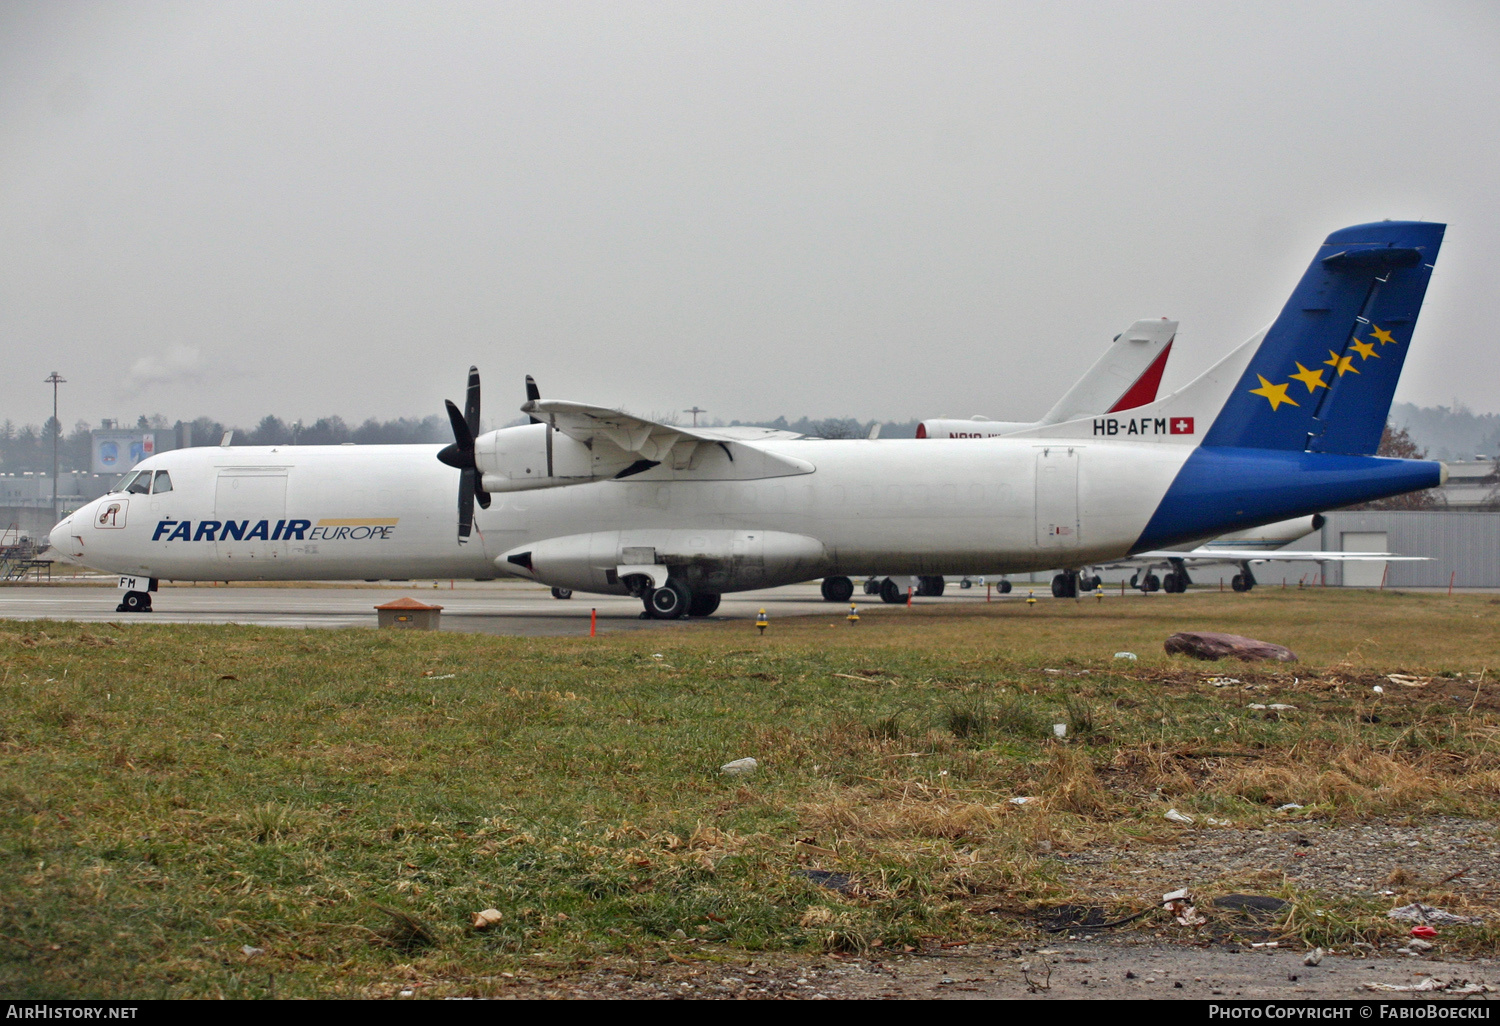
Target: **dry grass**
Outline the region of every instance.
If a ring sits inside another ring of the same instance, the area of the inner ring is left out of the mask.
[[[573,964],[606,954],[705,957],[728,950],[813,948],[857,952],[1028,931],[1032,906],[1088,899],[1056,852],[1147,850],[1179,843],[1166,808],[1247,828],[1273,824],[1286,802],[1325,823],[1444,814],[1490,819],[1500,806],[1500,689],[1486,683],[1500,606],[1486,598],[1265,592],[1242,597],[874,610],[856,627],[818,617],[776,621],[763,639],[744,622],[586,640],[135,625],[0,624],[0,983],[11,996],[257,996],[274,975],[279,996],[386,994],[415,975],[462,994],[503,990],[501,972]],[[1160,653],[1165,634],[1198,626],[1290,643],[1305,661],[1271,668],[1188,663]],[[1307,939],[1363,936],[1382,928],[1375,908],[1295,894],[1298,912],[1281,926]],[[1416,877],[1401,892],[1479,906],[1439,880]],[[720,776],[718,765],[752,754],[763,768],[748,780]],[[1477,927],[1461,942],[1491,951],[1500,932]],[[821,869],[853,881],[834,891],[808,874]],[[497,908],[500,922],[475,932],[472,913]],[[1386,679],[1398,671],[1422,682],[1413,688]]]

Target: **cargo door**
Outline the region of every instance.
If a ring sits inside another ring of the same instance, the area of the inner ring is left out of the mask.
[[[1041,550],[1067,551],[1077,549],[1080,543],[1080,526],[1078,512],[1078,487],[1080,454],[1076,449],[1064,447],[1050,447],[1037,454],[1035,486],[1035,518],[1036,544]]]
[[[216,484],[215,501],[215,518],[218,522],[215,544],[219,560],[237,565],[243,573],[254,573],[248,567],[284,558],[286,551],[283,539],[286,523],[287,468],[220,468]]]

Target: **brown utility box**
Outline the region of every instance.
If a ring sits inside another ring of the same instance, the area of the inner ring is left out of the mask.
[[[439,630],[442,606],[425,604],[409,597],[403,598],[374,607],[378,615],[378,626],[382,628],[390,627],[423,630]]]

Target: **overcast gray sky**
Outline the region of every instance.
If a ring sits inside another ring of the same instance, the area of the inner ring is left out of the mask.
[[[461,392],[470,362],[485,374],[487,420],[510,420],[531,372],[547,395],[661,413],[697,405],[726,420],[807,414],[889,418],[1040,415],[1130,320],[1166,315],[1183,321],[1166,386],[1183,382],[1272,319],[1324,235],[1344,225],[1387,217],[1443,220],[1451,225],[1397,398],[1500,411],[1500,348],[1489,338],[1500,235],[1500,6],[1489,3],[597,3],[85,3],[48,0],[0,4],[0,415],[37,423],[50,413],[49,370],[64,373],[63,422],[161,412],[171,419],[427,415]]]

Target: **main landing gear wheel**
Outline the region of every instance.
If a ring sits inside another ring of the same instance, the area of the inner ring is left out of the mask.
[[[945,581],[943,577],[935,575],[928,576],[924,575],[917,578],[918,585],[916,591],[916,595],[924,597],[940,597],[945,591]]]
[[[1053,598],[1077,598],[1079,581],[1078,577],[1072,573],[1061,573],[1054,576],[1051,587]]]
[[[847,602],[853,595],[854,587],[853,582],[847,577],[824,577],[821,586],[821,594],[823,599],[830,602],[841,603]]]
[[[149,592],[127,591],[116,608],[116,612],[126,612],[139,613],[152,611],[151,598]]]
[[[551,590],[551,594],[554,599],[565,600],[571,599],[572,595],[572,590],[567,588],[553,587]]]
[[[1008,580],[1001,580],[996,586],[996,590],[1001,594],[1009,594],[1013,588],[1013,584]]]
[[[693,594],[688,606],[687,615],[691,617],[706,617],[712,615],[720,605],[721,595],[717,594]]]
[[[1249,592],[1253,587],[1253,581],[1247,578],[1246,574],[1240,573],[1236,573],[1231,580],[1231,587],[1236,592]]]
[[[649,591],[643,600],[648,614],[652,619],[669,620],[677,619],[685,615],[692,601],[692,596],[687,587],[679,581],[669,580],[666,586]]]
[[[905,601],[906,595],[893,579],[887,577],[879,587],[879,594],[883,602],[890,604],[899,604]]]
[[[1141,584],[1142,590],[1148,593],[1157,591],[1161,589],[1161,580],[1154,574],[1147,574]]]
[[[1162,587],[1165,592],[1172,594],[1185,592],[1187,586],[1185,581],[1174,571],[1167,573],[1162,580]]]

